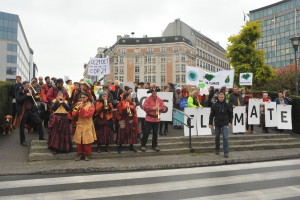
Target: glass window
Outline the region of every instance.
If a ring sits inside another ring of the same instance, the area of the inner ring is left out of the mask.
[[[165,76],[161,76],[161,83],[165,83]]]
[[[174,46],[174,52],[178,52],[178,46]]]
[[[124,66],[120,66],[119,71],[119,73],[124,74]]]
[[[165,47],[161,47],[161,51],[163,54],[166,50]]]
[[[123,63],[124,62],[123,58],[124,60],[123,56],[120,56],[120,60],[119,58],[120,63]]]
[[[135,81],[136,82],[140,82],[139,77],[140,76],[135,76],[134,82]]]
[[[7,55],[7,63],[17,63],[17,56],[13,55]]]
[[[148,66],[148,71],[150,74],[152,69],[151,66]]]
[[[155,84],[156,80],[156,76],[152,76],[152,82],[154,82]]]
[[[139,66],[135,66],[135,73],[139,73]]]
[[[181,67],[181,71],[184,72],[186,71],[186,68],[184,64],[182,64]]]
[[[152,48],[148,48],[148,53],[152,53],[153,51],[153,49]]]
[[[144,66],[144,73],[147,73],[147,66]]]
[[[180,65],[176,65],[176,72],[179,72],[180,70]]]
[[[115,66],[114,71],[115,74],[118,74],[118,66]]]
[[[165,65],[161,65],[161,72],[163,73],[167,72],[166,71]]]
[[[122,76],[120,76],[119,79],[120,82],[124,82],[124,77]]]
[[[148,82],[151,82],[151,76],[148,76]]]
[[[147,62],[151,62],[151,56],[148,56],[147,58]]]
[[[144,82],[148,82],[147,76],[144,76]]]
[[[182,82],[186,82],[186,75],[181,75],[181,80]]]
[[[165,56],[161,56],[161,62],[165,62]]]
[[[182,55],[181,60],[183,61],[187,60],[185,58],[185,55]]]
[[[178,62],[180,61],[180,56],[177,54],[175,59],[177,63]]]
[[[135,57],[135,63],[139,63],[140,61],[139,57]]]
[[[122,47],[121,52],[123,55],[126,53],[126,49],[124,48],[123,49]]]
[[[8,43],[7,46],[7,51],[17,52],[17,44]]]
[[[180,75],[176,75],[176,83],[179,83],[180,81]]]
[[[156,72],[156,66],[152,66],[152,72]]]
[[[9,75],[16,75],[17,69],[16,67],[6,67],[6,74]]]

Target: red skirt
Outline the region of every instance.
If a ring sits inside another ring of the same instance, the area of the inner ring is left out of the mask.
[[[59,152],[66,153],[72,151],[73,147],[73,145],[70,131],[69,120],[67,115],[63,115],[61,116],[54,114],[53,114],[48,124],[48,148],[54,151]]]
[[[96,129],[97,143],[103,145],[115,144],[114,143],[114,135],[112,129],[107,125],[105,125],[101,126],[100,124],[99,128]]]
[[[125,129],[121,129],[119,126],[116,142],[117,145],[126,144],[137,144],[139,142],[137,136],[136,128],[135,127],[135,123],[129,123],[128,120],[124,120],[126,121]]]

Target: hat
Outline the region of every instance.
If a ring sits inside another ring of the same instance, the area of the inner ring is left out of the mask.
[[[91,86],[87,83],[83,81],[80,82],[81,85],[85,85],[89,88],[91,88]]]
[[[181,87],[177,87],[176,90],[179,90],[177,89],[181,90]]]
[[[28,84],[30,82],[28,81],[24,81],[23,80],[22,85]]]
[[[101,96],[105,95],[109,95],[108,94],[107,92],[103,92],[102,91]]]
[[[152,93],[153,91],[160,92],[160,91],[159,87],[155,86],[153,87],[152,87],[146,92],[148,93]]]

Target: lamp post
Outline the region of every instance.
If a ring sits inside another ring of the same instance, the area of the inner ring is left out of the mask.
[[[298,67],[297,54],[298,48],[300,44],[300,37],[294,37],[290,39],[290,40],[295,52],[295,71],[296,81],[295,79],[296,83],[296,94],[298,97]]]

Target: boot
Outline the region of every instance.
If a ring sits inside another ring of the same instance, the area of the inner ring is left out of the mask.
[[[136,153],[137,151],[133,145],[134,144],[130,144],[130,150]]]
[[[162,130],[162,126],[160,124],[159,135],[162,136],[163,136]]]

